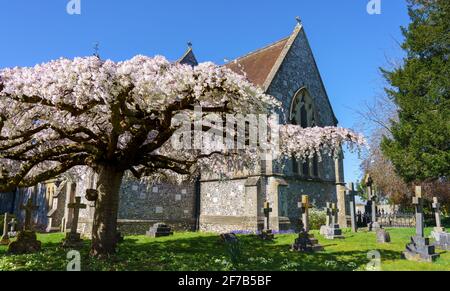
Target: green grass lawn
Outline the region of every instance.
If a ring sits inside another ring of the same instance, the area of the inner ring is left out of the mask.
[[[89,241],[81,251],[81,270],[123,270],[208,271],[248,270],[253,271],[278,270],[285,271],[308,270],[365,270],[368,262],[367,253],[373,250],[379,251],[381,255],[381,270],[445,270],[450,271],[450,252],[437,251],[442,255],[435,263],[425,263],[411,262],[401,258],[401,254],[410,238],[414,233],[415,229],[389,229],[393,243],[387,244],[376,244],[375,234],[362,231],[355,234],[344,229],[345,240],[326,240],[315,232],[313,232],[325,248],[324,252],[309,254],[290,252],[290,245],[297,235],[292,234],[278,235],[274,242],[264,242],[251,235],[239,236],[240,242],[241,255],[237,263],[233,264],[226,247],[219,239],[217,235],[202,233],[178,233],[170,237],[153,239],[143,236],[128,236],[119,247],[117,255],[106,261],[99,261],[88,257]],[[36,254],[26,255],[10,255],[6,253],[6,247],[0,246],[0,270],[65,270],[68,261],[66,257],[67,251],[59,247],[63,234],[43,234],[38,236],[43,245],[42,251]]]

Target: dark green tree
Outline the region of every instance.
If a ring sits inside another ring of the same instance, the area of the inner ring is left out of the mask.
[[[402,27],[402,31],[405,38],[401,48],[407,53],[401,66],[391,70],[380,69],[390,86],[386,90],[388,95],[398,107],[399,121],[393,121],[391,126],[392,136],[385,136],[381,145],[384,154],[393,162],[396,172],[407,182],[417,182],[439,180],[447,180],[450,170],[450,102],[449,98],[450,76],[449,54],[450,48],[450,0],[408,0],[408,8],[411,21],[408,27]]]

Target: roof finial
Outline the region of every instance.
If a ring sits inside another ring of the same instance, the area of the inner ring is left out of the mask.
[[[193,45],[191,41],[188,41],[187,44],[189,48],[192,48]]]
[[[93,55],[98,58],[100,58],[99,51],[99,42],[95,42],[94,45],[94,53]]]
[[[298,16],[296,16],[296,20],[300,26],[301,24],[302,26],[302,21],[300,17]]]

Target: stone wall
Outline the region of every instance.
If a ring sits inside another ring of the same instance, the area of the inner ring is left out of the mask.
[[[118,218],[119,220],[118,226],[121,232],[128,234],[144,234],[148,230],[150,226],[157,222],[164,222],[178,230],[194,230],[196,226],[196,188],[195,183],[173,184],[162,183],[158,184],[147,183],[131,179],[124,179],[121,186]],[[80,210],[80,222],[78,228],[85,236],[91,236],[92,220],[95,208],[95,203],[84,200],[83,203],[89,204],[86,210]],[[84,196],[89,183],[86,182],[77,184],[77,196]],[[95,185],[95,181],[91,185]]]
[[[242,230],[246,230],[257,231],[257,192],[252,189],[250,185],[246,185],[247,179],[233,179],[225,181],[214,180],[208,181],[202,181],[201,186],[201,203],[200,230],[210,232],[226,232]]]

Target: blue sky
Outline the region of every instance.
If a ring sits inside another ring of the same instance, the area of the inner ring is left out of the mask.
[[[0,25],[3,29],[0,45],[0,67],[27,66],[57,58],[92,55],[94,42],[100,42],[100,56],[116,60],[125,60],[137,54],[153,55],[161,54],[172,60],[178,59],[184,52],[188,41],[192,41],[198,61],[212,61],[221,65],[224,59],[232,59],[289,35],[296,24],[295,17],[300,16],[303,22],[332,104],[341,126],[357,128],[360,120],[354,111],[381,92],[383,83],[378,70],[379,66],[387,66],[387,59],[400,59],[403,54],[397,43],[402,41],[400,26],[409,23],[405,0],[381,0],[381,15],[369,15],[365,8],[369,0],[342,0],[338,1],[322,0],[213,0],[182,1],[178,0],[137,0],[131,1],[81,0],[81,15],[69,15],[66,11],[67,0],[42,0],[38,1],[20,0],[0,0]],[[346,154],[345,167],[347,182],[359,179],[359,160],[355,154]]]

